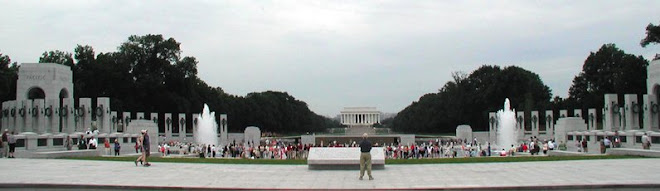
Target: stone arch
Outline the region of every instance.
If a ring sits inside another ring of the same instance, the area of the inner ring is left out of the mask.
[[[59,106],[61,109],[64,105],[64,100],[65,98],[69,98],[69,93],[67,89],[66,88],[62,88],[59,93],[58,100]],[[58,126],[59,132],[63,132],[64,128],[64,126],[63,121],[65,117],[63,115],[59,115],[60,119],[57,121],[59,121],[59,125]],[[68,112],[68,107],[67,110]]]
[[[27,94],[26,97],[26,98],[30,100],[39,99],[45,99],[45,93],[43,89],[39,87],[33,87],[29,89]]]
[[[67,89],[66,88],[62,88],[60,91],[59,95],[59,99],[68,98],[69,98],[69,94]]]

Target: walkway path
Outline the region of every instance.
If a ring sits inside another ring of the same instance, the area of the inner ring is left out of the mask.
[[[633,185],[645,187],[660,185],[660,159],[645,159],[634,159],[583,160],[548,162],[488,163],[408,165],[386,165],[385,170],[377,170],[373,172],[375,180],[358,180],[358,171],[339,170],[321,171],[309,171],[306,165],[249,165],[170,163],[153,163],[153,167],[137,167],[131,162],[42,159],[0,159],[0,188],[9,188],[13,186],[24,185],[41,187],[51,185],[85,185],[106,187],[123,186],[131,188],[183,188],[268,189],[368,189],[376,188],[385,189],[473,188],[550,187],[573,185],[587,186],[591,188],[626,187]]]

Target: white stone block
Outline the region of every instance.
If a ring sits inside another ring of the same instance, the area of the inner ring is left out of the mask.
[[[244,130],[244,134],[245,138],[244,139],[246,143],[254,145],[258,145],[260,144],[261,136],[261,132],[259,128],[258,127],[250,126],[252,127],[248,127]]]
[[[312,147],[309,153],[307,163],[309,169],[359,169],[360,159],[361,152],[359,147]],[[383,169],[385,164],[385,157],[384,152],[382,147],[373,147],[370,153],[372,161],[372,169]]]
[[[472,128],[468,125],[458,125],[456,129],[456,137],[461,140],[466,140],[470,143],[473,139],[473,134]]]

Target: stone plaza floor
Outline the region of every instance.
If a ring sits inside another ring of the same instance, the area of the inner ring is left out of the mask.
[[[385,169],[373,171],[374,180],[358,180],[358,170],[308,170],[307,165],[248,165],[226,164],[164,163],[155,163],[150,167],[137,167],[131,162],[48,159],[0,159],[0,189],[35,188],[51,190],[60,188],[73,189],[81,189],[90,188],[98,190],[109,189],[276,189],[508,189],[611,189],[633,190],[658,188],[660,183],[660,159],[654,158],[634,159],[582,160],[546,162],[475,163],[455,164],[391,165],[386,165]]]

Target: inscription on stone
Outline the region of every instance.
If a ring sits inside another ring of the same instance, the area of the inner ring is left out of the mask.
[[[37,81],[41,80],[45,80],[45,75],[28,75],[24,76],[25,78],[25,79],[29,80],[33,80]]]

